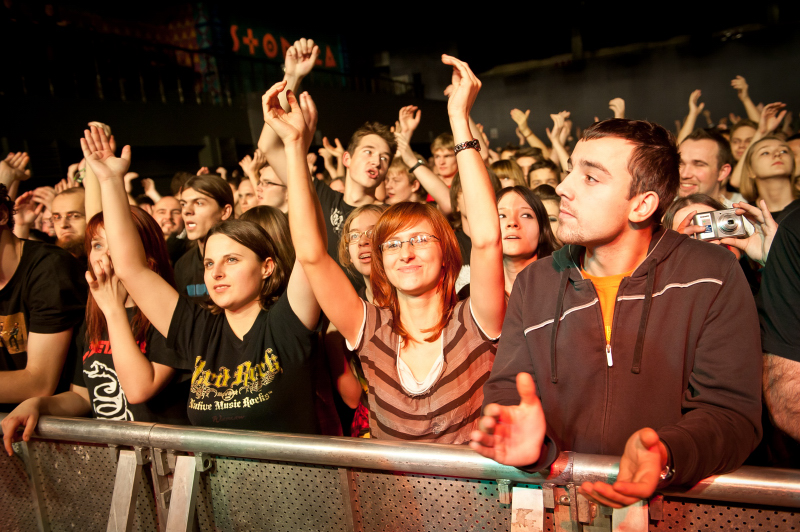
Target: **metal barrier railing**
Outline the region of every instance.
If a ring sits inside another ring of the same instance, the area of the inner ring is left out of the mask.
[[[242,468],[252,461],[280,462],[279,467],[317,467],[321,477],[340,478],[337,503],[353,511],[345,511],[342,529],[362,530],[369,519],[357,502],[356,477],[366,478],[365,470],[386,476],[435,476],[475,483],[497,482],[497,497],[501,505],[510,501],[508,489],[513,482],[519,485],[540,485],[545,491],[545,508],[567,507],[573,498],[568,518],[587,526],[601,513],[574,491],[581,482],[598,480],[613,481],[618,471],[618,457],[563,453],[548,471],[529,474],[482,457],[465,446],[413,443],[176,426],[51,417],[42,417],[36,430],[36,438],[53,442],[77,442],[112,447],[116,470],[113,494],[105,515],[109,517],[108,530],[131,530],[144,465],[150,463],[159,523],[161,530],[185,530],[196,520],[195,512],[202,474],[212,466],[213,458],[226,461],[224,467]],[[795,514],[785,509],[800,508],[800,471],[749,467],[743,467],[732,473],[708,478],[690,489],[665,491],[663,495],[684,500],[697,499],[716,502],[729,508],[734,504],[777,507],[773,514],[795,519]],[[47,490],[42,457],[65,451],[64,443],[54,449],[41,447],[41,452],[22,444],[16,444],[30,479],[33,511],[37,513],[37,528],[47,531],[45,506],[51,514],[59,512],[42,492]],[[657,498],[650,508],[650,519],[660,518],[662,501]],[[81,447],[86,456],[98,454]],[[63,466],[57,483],[64,482]],[[212,492],[210,504],[217,513]],[[167,481],[168,476],[175,480],[171,487]],[[38,451],[38,466],[33,455]],[[213,486],[202,488],[210,493]],[[245,474],[238,468],[235,475]],[[0,485],[0,494],[7,490]],[[0,510],[0,529],[3,523]]]

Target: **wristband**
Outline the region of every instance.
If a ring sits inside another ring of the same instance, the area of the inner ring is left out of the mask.
[[[480,145],[478,139],[472,139],[471,141],[467,141],[459,144],[454,147],[455,154],[457,154],[461,151],[468,149],[474,149],[480,153]]]
[[[416,164],[412,167],[409,170],[410,175],[411,174],[419,167],[424,165],[424,161],[422,159],[418,159]]]

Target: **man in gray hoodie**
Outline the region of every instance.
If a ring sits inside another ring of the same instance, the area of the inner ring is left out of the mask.
[[[760,357],[758,318],[748,285],[734,255],[722,247],[710,245],[660,227],[660,218],[677,193],[679,156],[672,137],[664,128],[647,122],[613,119],[588,128],[572,154],[570,173],[556,189],[561,197],[558,237],[566,247],[521,272],[513,289],[492,374],[485,386],[485,412],[472,436],[471,448],[504,464],[536,470],[549,466],[561,450],[598,454],[622,455],[617,483],[584,483],[580,492],[603,505],[620,507],[650,496],[656,488],[670,483],[690,485],[710,475],[729,471],[740,466],[761,438]]]

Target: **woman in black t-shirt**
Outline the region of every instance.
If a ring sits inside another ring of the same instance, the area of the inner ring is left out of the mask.
[[[10,451],[10,446],[17,427],[25,424],[24,438],[27,442],[41,415],[83,416],[91,412],[95,418],[123,421],[146,421],[173,424],[188,424],[184,405],[188,394],[188,381],[171,367],[150,361],[154,358],[170,356],[165,340],[151,325],[116,278],[108,256],[108,243],[101,212],[91,219],[86,229],[85,250],[89,260],[90,272],[85,273],[91,292],[87,304],[85,324],[76,339],[77,351],[73,381],[69,391],[50,397],[39,397],[26,400],[5,418],[3,425],[6,449]],[[147,265],[163,282],[173,284],[173,275],[165,243],[158,225],[148,214],[137,207],[130,207],[131,219],[140,241],[145,243]]]
[[[202,308],[179,296],[178,292],[148,267],[144,251],[125,207],[127,200],[123,185],[123,176],[130,164],[130,147],[124,147],[120,158],[115,157],[102,130],[93,128],[81,142],[86,159],[100,182],[107,237],[112,244],[110,252],[118,276],[153,326],[167,338],[167,346],[176,350],[153,361],[192,371],[188,416],[193,425],[275,431],[312,433],[317,432],[311,374],[312,358],[320,310],[301,268],[295,267],[290,273],[277,267],[275,248],[263,228],[252,222],[232,220],[217,224],[208,233],[203,256],[204,280],[211,297],[210,308]]]

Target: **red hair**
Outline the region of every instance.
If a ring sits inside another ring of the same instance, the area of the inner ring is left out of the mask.
[[[146,212],[138,207],[130,206],[131,216],[144,247],[147,262],[150,269],[161,276],[165,280],[174,287],[174,276],[162,230],[152,217]],[[86,314],[86,339],[92,349],[96,348],[107,329],[106,319],[93,297],[90,290],[88,296]],[[144,344],[150,323],[141,310],[137,308],[136,313],[131,324],[135,340],[140,346]],[[88,258],[91,250],[91,241],[97,234],[104,224],[103,213],[101,212],[91,218],[85,232],[85,250]],[[92,264],[88,264],[89,271],[93,272]]]
[[[460,249],[454,232],[441,212],[430,205],[411,202],[403,202],[392,206],[384,212],[378,220],[373,230],[373,259],[371,263],[371,283],[375,304],[380,307],[388,308],[392,312],[393,324],[393,331],[401,337],[405,343],[408,339],[408,333],[401,324],[399,304],[395,288],[388,280],[383,263],[383,252],[380,245],[398,232],[423,222],[430,223],[433,235],[437,237],[441,246],[443,258],[443,264],[437,289],[442,299],[442,317],[438,324],[424,332],[433,333],[424,341],[431,341],[438,338],[449,321],[453,310],[458,301],[455,285],[462,263]]]

